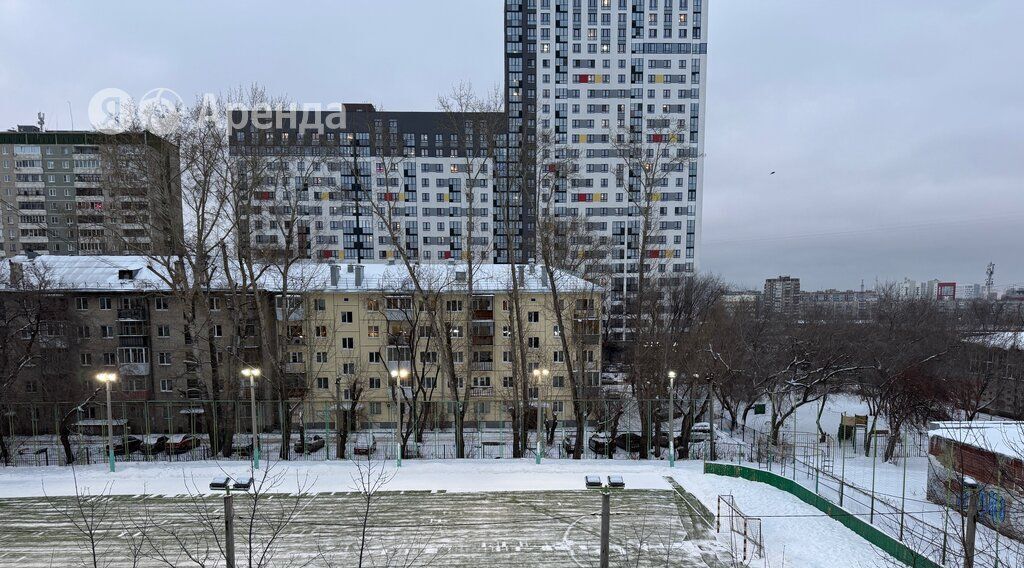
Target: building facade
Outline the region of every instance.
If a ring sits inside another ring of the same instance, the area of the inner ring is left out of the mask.
[[[182,225],[180,184],[172,181],[159,187],[120,188],[116,193],[106,182],[107,172],[104,162],[107,149],[118,147],[153,154],[155,162],[172,169],[177,160],[177,148],[151,133],[114,136],[84,131],[41,131],[36,127],[19,126],[17,131],[0,132],[0,210],[3,233],[1,243],[5,257],[28,253],[68,255],[143,253],[169,254],[181,239]],[[169,171],[165,179],[174,180],[175,176]]]
[[[762,298],[764,307],[775,313],[790,316],[798,315],[801,306],[800,279],[787,276],[778,276],[780,277],[766,279]]]
[[[524,189],[523,218],[531,220],[543,217],[586,217],[589,231],[611,247],[609,296],[614,305],[637,280],[641,253],[654,274],[689,274],[698,269],[703,193],[703,154],[707,59],[705,0],[509,0],[505,2],[505,92],[508,129],[508,161],[537,164]],[[546,180],[545,160],[564,159],[573,163],[570,177]],[[656,229],[644,252],[640,246],[644,209],[650,207]],[[523,249],[529,252],[534,241],[529,223],[522,228]],[[621,329],[625,322],[613,318],[608,324]],[[655,173],[637,171],[650,164]]]
[[[248,400],[250,384],[239,376],[244,367],[262,367],[266,379],[275,364],[286,389],[278,391],[265,380],[258,384],[256,396],[267,409],[277,409],[283,391],[291,402],[309,410],[301,422],[322,425],[324,408],[358,402],[357,425],[377,428],[395,420],[396,399],[411,407],[413,399],[437,428],[451,424],[456,400],[467,406],[466,421],[486,428],[511,420],[507,412],[523,386],[512,354],[510,270],[519,270],[525,359],[519,369],[547,369],[542,382],[529,384],[532,398],[542,397],[556,413],[566,412],[574,395],[565,371],[571,362],[588,394],[599,387],[601,356],[601,289],[568,274],[558,272],[564,330],[559,327],[552,292],[540,267],[519,265],[488,265],[478,268],[472,296],[467,291],[462,264],[439,263],[423,266],[422,281],[431,283],[429,293],[414,293],[405,267],[397,264],[307,263],[301,268],[303,285],[283,296],[278,279],[268,277],[257,294],[241,294],[214,286],[196,322],[186,323],[186,296],[171,290],[158,267],[142,256],[20,257],[4,262],[5,290],[0,306],[28,305],[27,298],[45,299],[45,313],[26,311],[27,319],[4,330],[5,348],[17,353],[27,321],[40,331],[31,343],[31,363],[19,372],[5,401],[25,411],[33,404],[50,413],[46,403],[75,404],[97,386],[95,379],[100,371],[118,374],[114,398],[134,430],[173,433],[210,430],[212,414],[232,413],[240,419],[248,419]],[[35,418],[18,416],[19,428],[36,420],[52,427],[57,416],[53,413]],[[441,368],[449,357],[458,379],[454,392]],[[34,278],[51,284],[32,286],[22,284]],[[437,337],[438,326],[449,331],[450,338]],[[96,418],[97,408],[90,406],[84,418]],[[398,385],[391,372],[406,374]],[[225,404],[213,407],[214,392]],[[432,316],[443,322],[436,327],[429,322]]]
[[[247,225],[255,246],[271,250],[283,246],[292,232],[298,242],[292,245],[307,258],[375,263],[400,258],[399,247],[414,261],[465,260],[471,252],[476,262],[494,262],[494,156],[500,115],[484,113],[378,112],[370,105],[345,105],[345,112],[314,112],[277,113],[268,119],[274,128],[257,129],[258,115],[237,113],[231,138],[231,151],[239,166],[262,171],[251,175],[252,212]]]

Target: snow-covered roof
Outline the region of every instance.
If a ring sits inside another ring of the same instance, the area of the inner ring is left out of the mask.
[[[167,265],[173,263],[142,256],[115,256],[111,255],[79,256],[42,255],[31,259],[25,256],[17,256],[4,260],[2,286],[10,286],[11,265],[19,265],[24,278],[44,278],[50,282],[45,288],[53,290],[96,291],[170,291]],[[411,291],[414,287],[408,270],[403,263],[335,263],[302,261],[293,263],[288,269],[287,289],[291,291]],[[548,281],[542,265],[479,264],[474,266],[474,291],[482,293],[502,292],[511,289],[511,270],[517,270],[521,276],[519,287],[523,292],[544,292],[548,290]],[[424,263],[413,266],[422,287],[429,290],[465,290],[467,265],[461,263]],[[257,267],[262,290],[279,291],[285,290],[283,268],[273,265]],[[555,278],[560,290],[600,292],[602,288],[564,271],[556,271]],[[214,262],[215,272],[212,278],[215,287],[226,287],[228,282],[220,262]],[[238,268],[232,268],[236,273],[233,281],[238,283]]]
[[[1010,350],[1024,350],[1024,332],[996,332],[973,336],[968,340],[991,347]]]
[[[1024,459],[1024,422],[1020,421],[945,421],[929,423],[929,435],[942,438],[973,447],[1017,459]]]

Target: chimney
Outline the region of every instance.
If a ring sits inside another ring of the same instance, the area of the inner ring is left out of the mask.
[[[335,263],[330,263],[330,281],[332,287],[337,287],[339,283],[340,279],[340,266]]]
[[[355,283],[355,287],[358,288],[362,286],[364,277],[364,265],[358,264],[354,266]]]

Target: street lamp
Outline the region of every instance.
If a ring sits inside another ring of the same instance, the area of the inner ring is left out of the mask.
[[[241,370],[242,376],[250,380],[250,386],[252,435],[251,440],[252,446],[253,466],[257,471],[259,468],[259,444],[257,426],[255,391],[255,387],[256,379],[261,376],[261,369],[252,367],[246,367]]]
[[[396,463],[396,467],[401,467],[402,463],[403,444],[401,438],[402,415],[400,399],[396,390],[395,394],[396,412],[396,418],[395,437],[397,452]],[[402,389],[402,382],[410,375],[409,370],[401,368],[391,370],[390,374],[399,390]]]
[[[542,414],[540,388],[542,380],[547,378],[551,372],[547,368],[541,369],[535,368],[532,372],[537,389],[537,409],[536,432],[536,454],[535,463],[539,465],[541,462],[541,457],[543,449],[542,433],[541,429],[542,425]]]
[[[600,490],[602,498],[600,542],[600,556],[599,567],[604,568],[609,568],[610,530],[610,495],[612,490],[625,490],[625,483],[622,477],[618,475],[607,476],[607,483],[603,482],[599,475],[586,475],[585,480],[585,488]]]
[[[235,568],[235,561],[233,515],[233,499],[231,493],[232,489],[238,491],[248,492],[254,483],[251,477],[245,479],[233,480],[227,477],[212,480],[209,486],[212,491],[224,491],[225,545],[225,558],[227,568]]]
[[[113,425],[111,395],[111,384],[117,380],[117,373],[109,372],[101,372],[96,375],[97,380],[105,384],[106,390],[107,417],[108,427],[108,455],[110,472],[115,472],[115,466],[113,440]]]
[[[669,461],[670,467],[674,467],[676,459],[674,441],[674,384],[676,376],[676,371],[669,371],[668,374],[670,388],[669,393]]]

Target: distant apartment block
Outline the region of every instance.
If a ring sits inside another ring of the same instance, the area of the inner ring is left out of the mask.
[[[801,304],[800,279],[787,276],[778,276],[780,277],[766,279],[764,284],[763,303],[765,308],[775,313],[792,316],[798,314]]]
[[[147,253],[170,254],[182,232],[181,198],[180,185],[171,181],[156,188],[142,183],[113,191],[108,181],[103,155],[111,148],[129,148],[154,155],[154,162],[173,169],[178,159],[176,147],[149,132],[136,135],[111,135],[81,131],[41,131],[35,126],[19,126],[16,131],[0,132],[0,213],[2,217],[2,236],[0,242],[5,257],[20,254],[91,255],[102,254]],[[177,177],[169,170],[165,179],[173,181]]]

